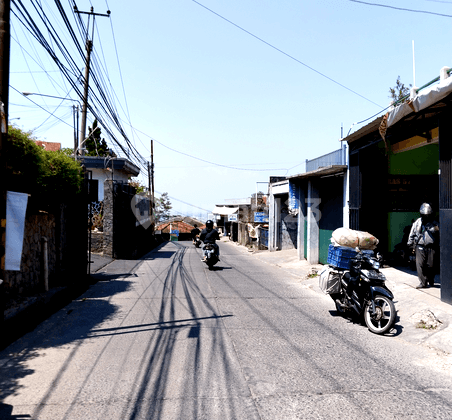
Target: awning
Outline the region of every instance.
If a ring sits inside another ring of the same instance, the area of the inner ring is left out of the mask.
[[[212,212],[213,214],[222,215],[230,215],[238,212],[239,208],[240,207],[229,207],[215,206]]]
[[[407,103],[404,103],[394,108],[388,113],[386,129],[393,125],[406,116],[412,113],[416,113],[438,102],[452,92],[452,77],[448,78],[443,80],[437,85],[432,86],[419,93],[414,99]]]
[[[271,193],[274,195],[281,194],[285,194],[289,193],[289,182],[288,180],[284,180],[286,181],[278,182],[270,184]]]
[[[339,175],[344,173],[348,170],[346,165],[328,165],[330,166],[321,167],[315,170],[308,172],[290,176],[288,178],[293,181],[315,177],[322,177],[326,176]]]

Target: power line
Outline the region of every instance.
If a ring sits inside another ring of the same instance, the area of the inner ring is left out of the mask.
[[[452,16],[452,15],[443,14],[434,12],[417,10],[404,8],[401,8],[393,6],[376,3],[364,2],[365,1],[355,0],[348,0],[348,1],[362,4],[371,6],[375,6],[388,8],[397,10],[404,11],[419,13],[428,14],[451,18]]]
[[[186,202],[168,195],[167,196],[167,197],[173,200],[175,200],[189,206],[205,211],[210,213],[211,211],[192,204]],[[155,190],[155,192],[161,195],[164,194],[160,192]]]
[[[239,29],[263,43],[307,68],[316,73],[347,90],[373,104],[381,108],[382,107],[378,104],[360,94],[344,85],[321,72],[317,70],[280,49],[238,25],[221,15],[211,9],[207,7],[195,0],[191,0],[195,3],[229,23]]]
[[[448,4],[452,4],[452,2],[451,1],[437,0],[424,0],[427,1],[441,3]]]
[[[159,141],[143,132],[135,128],[133,129],[153,140],[157,143],[166,148],[174,152],[191,158],[214,166],[223,167],[229,169],[245,171],[260,171],[264,172],[273,171],[285,171],[288,169],[284,168],[275,169],[273,168],[261,169],[239,168],[221,164],[209,161],[172,148]]]
[[[26,98],[43,110],[48,113],[52,116],[54,116],[54,117],[70,127],[72,127],[73,126],[69,124],[55,115],[56,114],[52,113],[28,97]],[[22,93],[14,87],[10,85],[8,86],[18,93],[22,95]]]

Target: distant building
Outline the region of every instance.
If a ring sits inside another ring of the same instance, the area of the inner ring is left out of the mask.
[[[37,140],[36,139],[35,143],[47,151],[56,151],[61,150],[61,143],[52,142],[48,142]]]
[[[104,182],[107,180],[112,180],[119,182],[128,183],[129,178],[139,176],[140,170],[135,164],[124,158],[118,158],[87,156],[82,156],[78,158],[88,171],[92,171],[92,179],[98,181],[98,201],[103,201],[104,197]]]

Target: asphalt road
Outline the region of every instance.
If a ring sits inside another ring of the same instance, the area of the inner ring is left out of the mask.
[[[201,252],[188,242],[170,243],[151,253],[142,262],[117,260],[103,268],[98,281],[82,296],[0,353],[0,419],[117,419],[206,420],[245,419],[285,420],[294,419],[450,419],[452,411],[452,371],[449,358],[427,348],[403,341],[399,335],[403,326],[398,325],[391,336],[374,336],[363,326],[338,316],[330,299],[304,287],[300,279],[255,258],[233,244],[220,243],[221,261],[213,272],[200,261]]]

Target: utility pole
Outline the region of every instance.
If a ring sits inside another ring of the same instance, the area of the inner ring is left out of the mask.
[[[152,222],[153,206],[153,205],[151,197],[151,169],[149,161],[147,162],[148,178],[148,188],[149,206],[149,216],[151,219]]]
[[[10,69],[10,0],[0,0],[0,326],[2,326],[4,317],[4,296],[5,266],[6,234],[6,193],[7,189],[5,180],[6,178],[6,155],[5,151],[6,147],[8,132],[9,75]],[[0,336],[2,331],[0,329]]]
[[[85,140],[86,128],[87,113],[88,95],[89,83],[90,61],[90,57],[92,49],[92,40],[86,40],[86,50],[87,50],[85,71],[84,86],[84,93],[82,109],[82,116],[80,136],[81,153],[83,157],[84,153],[84,148],[83,141]]]
[[[147,164],[148,174],[148,185],[149,197],[151,194],[151,173],[150,164],[148,160]]]
[[[153,210],[153,214],[155,211],[155,203],[154,198],[155,200],[154,191],[154,169],[153,150],[153,141],[151,138],[151,195]]]
[[[84,92],[81,121],[80,138],[80,147],[82,145],[85,139],[86,129],[87,112],[88,100],[89,83],[90,63],[90,58],[93,46],[94,28],[94,22],[95,16],[109,17],[111,12],[108,9],[107,14],[102,14],[94,13],[94,9],[92,6],[89,12],[78,11],[77,6],[74,6],[75,13],[89,15],[88,20],[87,37],[85,47],[87,52],[86,57],[85,73],[84,82]],[[88,39],[89,19],[91,16],[93,17],[92,34],[91,40]],[[84,149],[85,148],[81,147],[81,153],[84,156]]]

